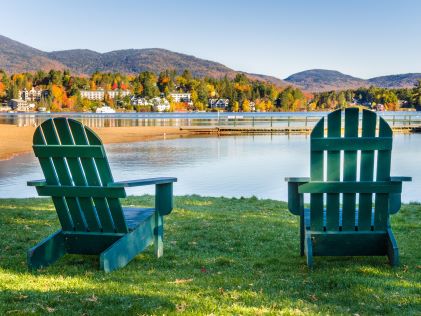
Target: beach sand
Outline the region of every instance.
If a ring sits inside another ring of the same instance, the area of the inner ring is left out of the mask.
[[[121,143],[163,139],[174,138],[191,135],[194,133],[185,130],[181,130],[177,127],[157,127],[114,127],[92,128],[99,136],[105,144],[112,143]],[[36,127],[32,126],[27,126],[19,127],[14,125],[0,124],[0,160],[10,159],[19,154],[30,152],[32,151],[32,138]]]

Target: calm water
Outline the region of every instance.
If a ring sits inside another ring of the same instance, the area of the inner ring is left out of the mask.
[[[309,138],[305,136],[265,135],[261,136],[240,136],[196,138],[186,138],[125,144],[115,144],[105,145],[115,180],[124,180],[163,176],[176,176],[179,180],[174,187],[175,195],[196,194],[210,196],[246,197],[255,195],[260,198],[270,198],[280,200],[287,200],[287,187],[284,181],[285,176],[309,176]],[[407,202],[412,201],[421,201],[421,134],[395,135],[392,162],[392,175],[413,177],[413,182],[404,184],[403,200]],[[36,196],[35,188],[26,186],[27,180],[43,178],[38,162],[32,154],[26,154],[7,161],[0,161],[0,197],[25,197]],[[129,188],[128,194],[153,193],[153,187]]]

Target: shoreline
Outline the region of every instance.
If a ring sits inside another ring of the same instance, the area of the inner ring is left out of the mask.
[[[92,128],[93,131],[100,137],[104,144],[119,143],[126,143],[157,140],[164,139],[172,139],[187,136],[195,135],[195,133],[191,131],[182,130],[178,127],[145,126],[147,127],[135,126],[137,127],[114,127]],[[0,161],[11,159],[19,155],[32,152],[32,138],[36,128],[35,126],[27,126],[19,127],[15,125],[4,124],[0,124]]]

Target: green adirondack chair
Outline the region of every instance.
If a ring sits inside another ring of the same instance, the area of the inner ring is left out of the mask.
[[[100,255],[100,268],[107,272],[123,267],[139,253],[153,242],[157,258],[163,255],[163,216],[169,214],[173,207],[172,185],[176,178],[155,178],[140,180],[114,182],[104,148],[100,139],[93,131],[76,120],[64,118],[53,118],[44,122],[36,129],[33,139],[33,150],[40,163],[45,179],[27,182],[28,186],[35,186],[39,196],[51,196],[62,228],[28,251],[28,266],[32,269],[48,266],[67,253],[78,254]],[[121,206],[119,198],[126,197],[125,187],[152,185],[156,185],[155,208],[144,209],[140,208],[125,208]]]
[[[301,255],[306,254],[308,267],[313,267],[313,256],[382,256],[387,255],[392,266],[399,265],[399,256],[398,247],[390,226],[389,215],[399,212],[401,204],[402,181],[411,181],[410,177],[390,177],[392,138],[392,130],[383,118],[368,110],[362,110],[361,136],[359,136],[359,108],[349,108],[343,111],[338,109],[327,116],[327,133],[325,137],[325,117],[318,122],[311,133],[311,153],[310,178],[286,178],[288,185],[288,207],[291,213],[300,216],[300,239]],[[310,193],[310,208],[304,208],[304,193]],[[342,126],[342,112],[344,112],[344,126]],[[343,156],[343,162],[341,165],[341,152]],[[378,135],[376,135],[376,126],[378,126]],[[343,129],[345,136],[340,136]]]

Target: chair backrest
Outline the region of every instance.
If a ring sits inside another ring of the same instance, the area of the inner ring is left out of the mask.
[[[104,148],[100,139],[93,131],[76,120],[65,118],[53,118],[45,121],[36,129],[33,139],[33,147],[35,155],[39,160],[47,185],[37,188],[39,194],[52,197],[63,231],[118,233],[126,233],[128,229],[124,217],[121,205],[118,198],[126,196],[125,190],[121,188],[108,188],[107,184],[113,182],[113,179]]]
[[[347,109],[334,111],[327,116],[327,135],[325,135],[325,118],[321,119],[314,128],[311,134],[311,181],[318,185],[320,190],[312,191],[310,199],[311,209],[311,230],[329,231],[382,230],[387,228],[389,217],[389,194],[398,189],[389,182],[390,176],[392,140],[392,130],[383,118],[368,110],[362,110],[362,121],[359,120],[359,108],[349,108]],[[375,202],[373,207],[373,197]],[[344,117],[342,121],[342,112]]]

